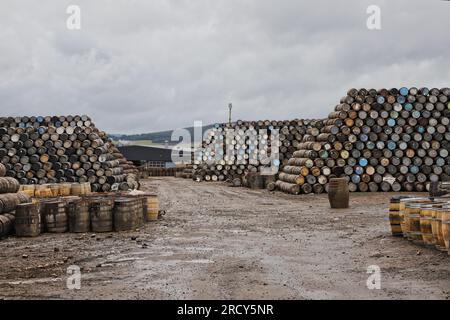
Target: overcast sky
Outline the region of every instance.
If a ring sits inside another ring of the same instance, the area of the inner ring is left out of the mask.
[[[53,0],[38,1],[0,0],[0,92],[1,116],[20,115],[89,114],[100,128],[111,133],[139,133],[191,126],[194,120],[201,120],[205,123],[226,122],[228,102],[234,102],[233,118],[251,120],[268,119],[319,118],[327,115],[350,87],[449,86],[450,62],[450,2],[435,0],[344,1],[254,0]],[[381,6],[382,31],[369,31],[366,26],[366,9],[371,3]],[[81,30],[66,29],[67,7],[72,3],[81,7]]]

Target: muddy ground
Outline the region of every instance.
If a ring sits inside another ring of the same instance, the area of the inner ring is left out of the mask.
[[[0,242],[0,299],[252,299],[450,299],[450,256],[432,249],[417,246],[405,240],[390,236],[387,210],[390,194],[351,194],[351,209],[330,210],[326,195],[310,195],[296,196],[231,187],[221,183],[197,183],[189,180],[170,178],[155,178],[143,182],[143,190],[156,189],[166,215],[159,221],[147,224],[142,230],[124,233],[43,235],[34,239],[8,238]],[[82,275],[80,290],[68,290],[67,285],[67,268],[70,264],[80,266]],[[369,290],[366,285],[368,277],[367,268],[372,265],[381,267],[381,289]]]

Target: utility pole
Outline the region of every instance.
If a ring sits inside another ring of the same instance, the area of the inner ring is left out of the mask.
[[[231,117],[232,109],[232,103],[229,103],[228,107],[229,109],[229,124],[231,124],[231,120],[232,116]]]

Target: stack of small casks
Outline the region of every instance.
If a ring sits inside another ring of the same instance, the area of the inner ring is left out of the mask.
[[[109,193],[111,194],[86,193],[82,196],[70,196],[41,199],[35,199],[31,202],[16,205],[16,216],[23,219],[16,218],[15,229],[16,235],[20,237],[34,237],[46,232],[51,233],[63,233],[67,232],[76,233],[124,231],[134,230],[142,226],[144,222],[158,220],[159,204],[156,195],[152,194]]]
[[[2,164],[0,164],[0,238],[8,235],[12,232],[15,220],[16,220],[16,209],[19,204],[30,201],[30,197],[23,193],[19,192],[19,183],[16,179],[9,177],[4,177],[6,170],[5,166]]]
[[[450,199],[446,198],[423,198],[411,196],[397,196],[391,198],[389,209],[389,218],[393,235],[403,237],[416,244],[434,248],[450,253]]]
[[[416,191],[421,192],[427,190],[430,182],[450,179],[450,159],[449,155],[450,143],[450,89],[406,88],[382,90],[351,89],[327,119],[323,120],[321,129],[308,131],[299,147],[280,174],[277,185],[280,190],[294,194],[327,191],[329,179],[333,177],[345,177],[349,182],[350,192],[405,191]]]
[[[238,183],[247,173],[255,173],[260,172],[261,168],[269,167],[278,169],[283,166],[298,148],[309,127],[320,127],[320,121],[314,120],[297,120],[273,121],[268,120],[262,121],[238,121],[234,123],[218,124],[208,131],[200,149],[195,153],[193,179],[197,181],[229,181],[236,185],[243,185],[242,181]],[[234,130],[234,135],[227,135],[227,130]],[[278,129],[278,140],[272,133]]]
[[[128,173],[133,170],[113,145],[111,140],[105,132],[98,130],[88,116],[51,116],[43,117],[0,117],[0,160],[6,167],[6,175],[18,179],[21,185],[74,182],[90,183],[93,190],[107,192],[114,189],[126,190],[122,184],[128,182]],[[135,184],[126,187],[127,190],[135,188]]]

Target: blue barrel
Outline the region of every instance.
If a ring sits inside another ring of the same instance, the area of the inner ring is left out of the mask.
[[[360,181],[360,176],[358,175],[354,175],[351,177],[351,181],[356,184],[358,184]]]
[[[364,173],[364,169],[360,166],[356,166],[354,170],[354,172],[358,175],[360,175]]]
[[[368,160],[364,158],[360,158],[359,161],[359,165],[363,167],[367,166],[368,164]]]
[[[396,143],[393,141],[388,141],[387,146],[389,150],[395,150],[396,148]]]
[[[39,127],[38,129],[38,133],[41,135],[45,133],[46,131],[47,130],[43,127]]]
[[[399,93],[403,96],[407,96],[409,92],[409,89],[405,87],[401,87],[403,88],[400,88]]]
[[[406,102],[406,98],[405,97],[400,95],[400,96],[397,97],[397,102],[401,104],[404,104]]]
[[[416,128],[417,132],[418,132],[422,134],[425,132],[425,128],[423,126],[419,126]]]
[[[40,123],[44,122],[44,117],[40,116],[39,115],[36,119],[38,123]]]
[[[373,150],[375,147],[375,143],[371,141],[368,141],[366,144],[366,148],[370,150]]]
[[[364,142],[368,141],[368,136],[365,134],[361,134],[360,137],[360,141]]]
[[[396,121],[394,119],[390,118],[387,122],[388,126],[392,127],[396,125]]]
[[[382,96],[378,96],[377,99],[377,103],[381,104],[385,103],[385,98]]]
[[[412,111],[413,109],[413,105],[411,103],[407,103],[404,105],[404,109],[407,111]]]

